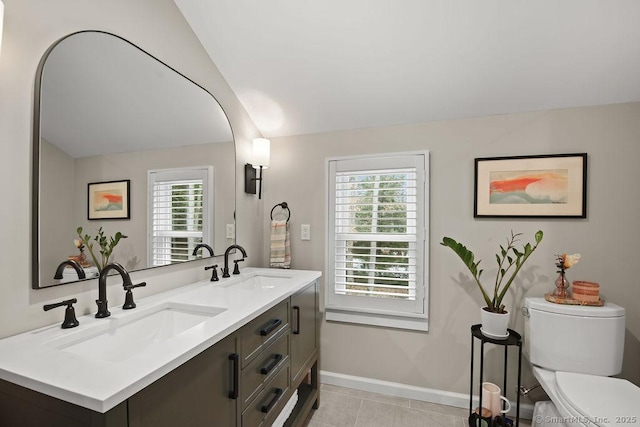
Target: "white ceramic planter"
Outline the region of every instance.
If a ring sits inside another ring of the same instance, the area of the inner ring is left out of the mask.
[[[481,332],[487,337],[495,339],[506,339],[509,335],[508,333],[509,313],[494,313],[481,308]]]

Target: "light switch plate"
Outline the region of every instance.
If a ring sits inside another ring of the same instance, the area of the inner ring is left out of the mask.
[[[226,238],[229,239],[233,239],[235,236],[234,224],[226,224]]]
[[[310,225],[308,224],[302,224],[301,227],[301,240],[310,240]]]

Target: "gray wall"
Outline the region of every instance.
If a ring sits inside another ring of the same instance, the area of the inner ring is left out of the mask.
[[[634,185],[640,181],[640,103],[559,110],[310,135],[272,139],[272,165],[266,173],[266,208],[287,200],[292,211],[292,268],[325,270],[325,185],[324,158],[333,156],[430,149],[430,331],[422,333],[327,322],[322,323],[321,356],[323,370],[436,389],[467,393],[469,377],[469,326],[480,322],[479,311],[483,304],[480,294],[470,281],[464,266],[450,250],[438,245],[445,234],[462,241],[484,260],[485,276],[495,275],[495,251],[511,230],[524,233],[523,238],[532,241],[534,232],[541,228],[545,234],[542,244],[528,262],[506,303],[512,312],[511,326],[522,332],[519,306],[524,295],[541,296],[552,289],[556,275],[554,253],[582,253],[582,260],[568,272],[568,278],[598,281],[605,298],[627,309],[627,332],[625,362],[622,376],[640,385],[640,307],[640,287],[637,271],[637,247],[640,237],[638,218],[640,199]],[[473,219],[473,170],[475,157],[502,156],[588,152],[588,219]],[[300,227],[302,223],[311,225],[311,241],[300,241]],[[265,258],[269,254],[265,230]],[[495,365],[492,373],[500,372]]]
[[[61,313],[54,310],[44,313],[42,304],[72,297],[78,298],[77,310],[79,315],[94,312],[97,287],[95,280],[43,290],[30,290],[31,252],[31,157],[34,86],[36,68],[43,54],[55,41],[72,32],[90,29],[107,31],[124,37],[193,80],[215,95],[230,119],[237,147],[236,179],[242,183],[242,167],[250,158],[251,140],[259,134],[243,108],[171,0],[56,0],[5,0],[4,25],[0,66],[0,180],[10,184],[8,195],[0,205],[0,234],[3,240],[0,252],[0,338],[60,321]],[[253,237],[261,234],[259,218],[263,215],[262,206],[255,196],[237,194],[238,242],[246,247],[249,254],[248,265],[256,265],[262,257],[262,241]],[[146,280],[149,286],[139,289],[139,298],[182,284],[209,277],[202,267],[211,263],[202,261],[185,266],[173,266],[133,274],[133,281]],[[114,281],[109,287],[108,297],[112,306],[121,305],[124,297],[119,281]]]
[[[41,246],[40,269],[45,272],[47,283],[53,283],[53,277],[58,264],[69,256],[79,253],[73,244],[74,235],[70,234],[69,230],[73,230],[74,216],[73,212],[75,191],[73,187],[75,168],[74,159],[54,145],[41,138],[41,157],[45,157],[50,160],[43,164],[40,171],[42,177],[41,184],[41,196],[39,209],[49,211],[51,215],[43,216],[40,225],[40,231],[48,237],[40,241]]]

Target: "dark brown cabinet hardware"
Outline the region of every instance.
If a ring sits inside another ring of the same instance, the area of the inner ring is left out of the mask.
[[[268,414],[278,401],[284,390],[281,388],[276,388],[273,392],[273,396],[271,399],[266,405],[262,405],[261,410],[263,413]]]
[[[237,399],[239,395],[239,371],[240,367],[239,360],[239,355],[236,353],[229,355],[229,360],[231,361],[232,369],[232,376],[233,380],[232,389],[229,393],[229,399]]]
[[[261,374],[266,375],[268,375],[279,363],[283,358],[283,354],[275,354],[272,358],[271,362],[265,366],[261,368]]]
[[[275,319],[272,321],[267,325],[263,327],[260,331],[260,335],[262,336],[266,336],[268,335],[275,330],[282,324],[282,320],[280,319]]]
[[[298,306],[294,306],[292,307],[295,312],[296,321],[295,326],[296,324],[295,330],[291,331],[294,332],[292,333],[296,335],[300,334],[300,307]]]

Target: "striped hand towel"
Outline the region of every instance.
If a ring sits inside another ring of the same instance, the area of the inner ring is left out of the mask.
[[[272,220],[271,225],[270,254],[270,266],[276,268],[283,268],[287,269],[291,268],[290,236],[289,225],[288,221],[284,220]]]

